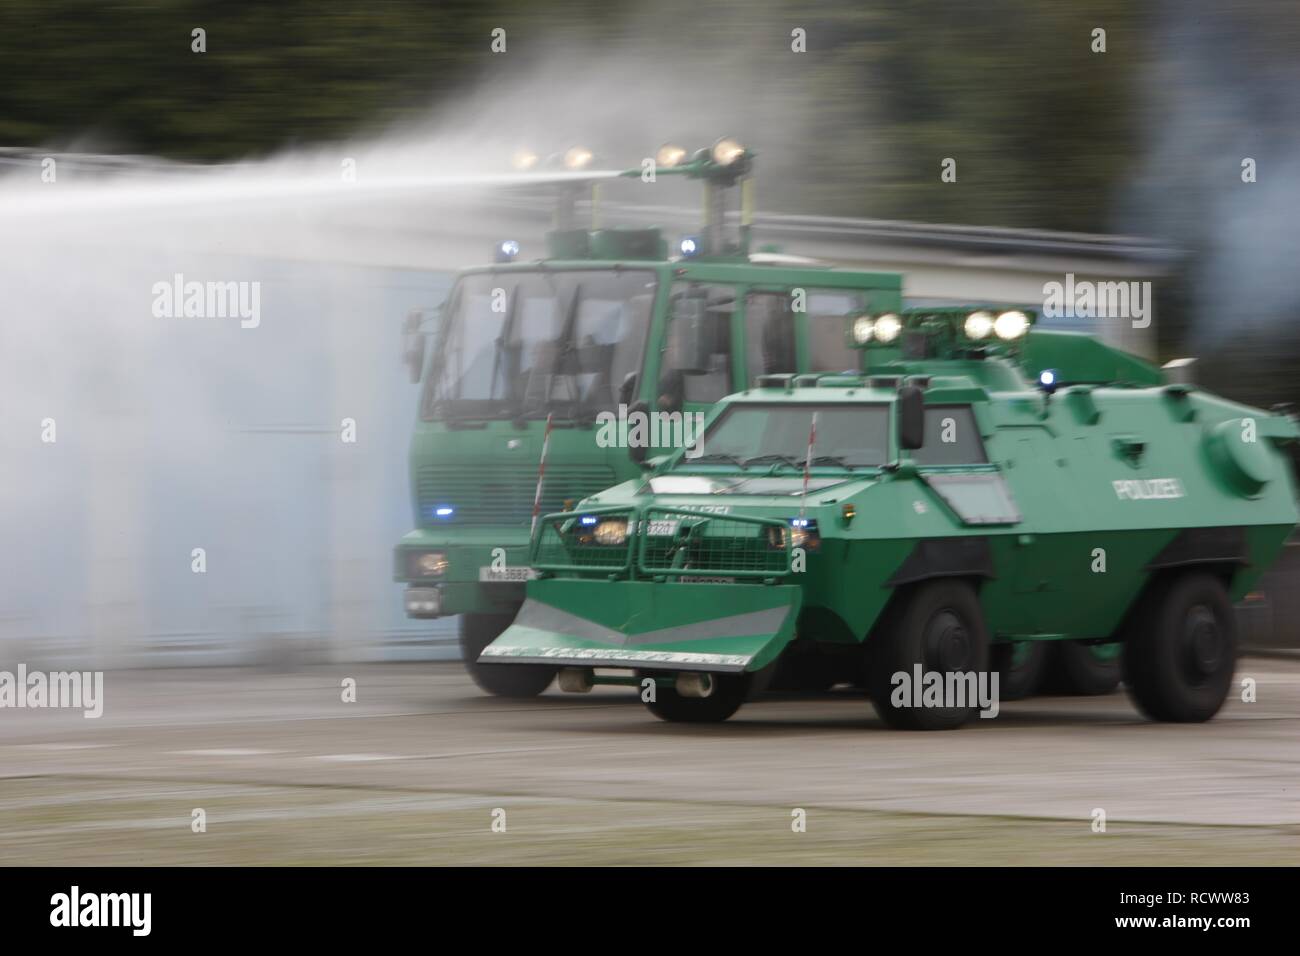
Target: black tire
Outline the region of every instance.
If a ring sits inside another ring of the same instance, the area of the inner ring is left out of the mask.
[[[642,696],[648,710],[659,719],[669,722],[694,723],[720,723],[731,717],[748,698],[752,678],[748,674],[734,675],[713,674],[714,690],[709,697],[702,698],[684,697],[678,694],[669,681],[656,680],[654,701],[648,701]],[[655,674],[641,674],[642,677],[655,677]]]
[[[1121,678],[1120,654],[1113,644],[1088,644],[1078,641],[1055,641],[1050,649],[1043,684],[1043,693],[1082,696],[1097,696],[1111,693],[1118,688]]]
[[[1005,701],[1025,699],[1032,696],[1038,692],[1050,652],[1049,641],[1017,641],[993,644],[990,655],[992,668],[999,673],[999,698]]]
[[[1125,645],[1123,657],[1123,677],[1133,700],[1141,712],[1153,720],[1173,722],[1202,722],[1211,719],[1222,707],[1232,683],[1237,651],[1235,620],[1224,586],[1216,577],[1205,573],[1190,573],[1158,583],[1143,599]]]
[[[478,663],[478,658],[482,651],[513,622],[513,615],[493,614],[465,614],[460,617],[459,642],[465,667],[475,684],[486,693],[509,698],[530,698],[539,695],[549,687],[559,668],[544,665],[518,664]]]
[[[968,582],[957,579],[942,579],[919,584],[898,595],[870,639],[869,693],[878,716],[889,726],[899,729],[934,730],[955,729],[968,721],[975,707],[919,707],[895,706],[891,699],[895,687],[892,676],[898,673],[913,675],[915,665],[921,665],[923,673],[975,672],[976,676],[988,672],[989,640],[977,592]]]

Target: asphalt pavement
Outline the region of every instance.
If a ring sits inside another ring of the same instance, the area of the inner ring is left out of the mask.
[[[1142,719],[1122,691],[1103,698],[1037,698],[1003,705],[999,715],[948,733],[885,730],[863,697],[846,690],[822,697],[779,697],[749,703],[725,725],[669,725],[652,718],[628,688],[599,688],[585,696],[552,691],[531,701],[484,697],[455,664],[330,665],[289,672],[220,668],[107,672],[103,717],[87,720],[80,711],[0,709],[0,864],[616,864],[769,863],[932,864],[1293,864],[1300,860],[1300,661],[1247,657],[1237,676],[1256,680],[1256,702],[1233,698],[1215,721],[1199,725],[1155,724]],[[344,701],[347,680],[355,680],[355,702]]]

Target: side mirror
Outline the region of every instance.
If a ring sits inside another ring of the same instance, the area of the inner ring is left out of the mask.
[[[618,396],[619,404],[626,405],[630,405],[634,396],[637,383],[637,372],[629,372],[624,378],[620,385]]]
[[[899,443],[900,448],[906,450],[918,449],[924,446],[925,416],[923,394],[922,390],[915,386],[909,385],[900,387],[896,401]]]
[[[677,299],[674,303],[670,328],[671,344],[676,367],[685,372],[703,373],[709,370],[711,347],[708,334],[708,305],[705,296],[689,294]]]
[[[423,318],[423,312],[417,310],[408,314],[403,326],[402,362],[407,366],[409,378],[412,383],[419,383],[422,374],[425,350],[425,336],[420,328]]]
[[[678,369],[671,369],[662,374],[659,385],[657,405],[657,411],[668,413],[679,412],[683,409],[685,398],[685,378],[683,372]]]
[[[635,443],[628,441],[628,454],[630,459],[644,469],[648,468],[647,461],[649,449],[645,444]],[[648,421],[649,408],[646,402],[640,401],[630,408],[628,413],[629,421],[635,416],[646,416]]]

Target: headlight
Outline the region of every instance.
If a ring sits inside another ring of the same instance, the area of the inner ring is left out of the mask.
[[[992,313],[984,310],[974,312],[967,316],[964,323],[964,335],[973,340],[982,340],[988,337],[994,330],[995,321]]]
[[[864,315],[856,318],[852,324],[852,336],[855,343],[859,345],[864,345],[870,342],[874,335],[874,320],[869,316]]]
[[[999,339],[1010,340],[1019,338],[1025,334],[1029,326],[1029,319],[1022,311],[1010,311],[999,314],[994,323],[994,330]]]
[[[768,527],[768,540],[771,547],[779,549],[785,549],[787,537],[791,548],[815,549],[819,543],[819,536],[815,525],[810,519],[794,519],[789,527]],[[803,524],[796,523],[803,520]]]
[[[720,166],[730,166],[745,154],[745,147],[734,139],[724,138],[717,141],[711,149],[711,156],[713,161]]]
[[[589,149],[579,146],[574,146],[565,152],[563,159],[564,166],[570,170],[581,170],[589,166],[593,159],[593,153]]]
[[[902,329],[902,322],[898,315],[892,313],[888,313],[878,317],[875,321],[874,328],[874,334],[877,341],[886,344],[896,341]]]
[[[521,171],[527,171],[533,169],[538,165],[539,157],[537,153],[527,149],[520,149],[515,152],[512,157],[512,164],[515,169]]]
[[[593,533],[596,542],[601,545],[610,546],[616,546],[624,544],[627,540],[628,528],[628,523],[626,519],[616,518],[618,519],[605,519],[596,524]]]
[[[665,144],[657,151],[655,159],[656,166],[664,168],[673,168],[680,164],[686,157],[686,149],[672,144]]]
[[[445,553],[441,552],[423,552],[415,555],[413,562],[416,577],[437,577],[443,575],[449,566],[449,562]]]

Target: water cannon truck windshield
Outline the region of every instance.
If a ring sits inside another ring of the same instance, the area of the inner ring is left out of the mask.
[[[423,411],[425,419],[504,418],[544,418],[548,412],[570,418],[592,418],[600,411],[617,409],[617,389],[627,375],[637,371],[646,339],[656,286],[655,274],[640,270],[591,269],[484,272],[465,275],[455,288],[434,352],[436,357],[426,381]]]
[[[765,403],[735,402],[715,419],[704,434],[698,456],[679,458],[676,468],[689,468],[697,464],[801,469],[807,461],[813,413],[817,415],[816,436],[812,452],[813,467],[880,467],[889,460],[890,405],[882,403]]]

